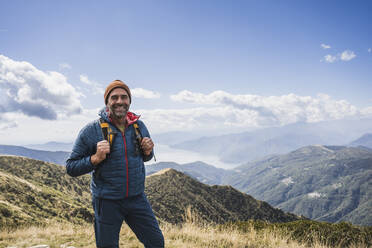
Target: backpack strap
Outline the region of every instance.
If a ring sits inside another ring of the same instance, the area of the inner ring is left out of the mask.
[[[134,126],[136,139],[139,144],[141,144],[142,140],[142,138],[143,138],[141,133],[137,122],[136,122],[132,125]]]
[[[133,123],[133,124],[135,132],[135,137],[137,141],[139,148],[139,149],[143,155],[143,153],[141,147],[141,145],[143,137],[141,133],[140,129],[137,122]],[[156,159],[155,154],[153,156],[156,163]]]
[[[100,120],[99,120],[102,133],[104,140],[106,140],[109,142],[110,146],[110,148],[112,148],[113,142],[115,137],[117,133],[118,132],[113,131],[110,126],[104,119],[100,118]],[[95,176],[97,179],[100,175],[100,165],[98,165],[95,169]],[[105,156],[109,156],[109,154],[108,154]]]
[[[104,139],[108,141],[110,145],[111,148],[116,134],[117,133],[113,131],[109,125],[104,119],[100,118],[100,125]]]

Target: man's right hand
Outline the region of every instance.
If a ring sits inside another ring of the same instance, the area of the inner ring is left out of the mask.
[[[109,141],[104,140],[99,142],[98,141],[97,146],[96,152],[95,154],[91,156],[91,163],[95,166],[97,165],[105,159],[106,159],[107,154],[111,153],[110,152],[110,146],[108,142]]]

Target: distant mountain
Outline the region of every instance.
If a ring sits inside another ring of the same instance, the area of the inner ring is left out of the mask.
[[[89,175],[75,178],[66,175],[64,167],[38,160],[21,157],[0,155],[0,230],[4,227],[12,227],[24,224],[44,224],[53,220],[79,223],[84,222],[92,222],[94,217],[91,207],[91,199],[89,189]]]
[[[72,151],[73,143],[68,143],[56,142],[52,141],[44,144],[34,144],[26,145],[25,147],[30,149],[34,149],[48,151],[61,151],[70,152]]]
[[[202,154],[215,155],[219,157],[221,161],[229,163],[244,163],[255,160],[260,159],[265,156],[275,154],[284,154],[304,146],[316,144],[331,145],[342,145],[346,144],[360,136],[364,133],[372,131],[372,119],[364,119],[362,120],[338,121],[314,123],[297,123],[281,127],[261,129],[256,131],[246,132],[210,137],[204,137],[179,143],[171,146],[174,148],[188,150],[201,153]]]
[[[146,175],[150,175],[159,171],[167,168],[171,168],[184,173],[194,178],[203,183],[211,185],[223,184],[223,179],[228,176],[235,172],[232,171],[221,169],[205,163],[197,161],[193,163],[179,164],[172,162],[161,162],[154,164],[146,165]]]
[[[353,141],[348,145],[356,147],[359,146],[363,146],[367,147],[372,148],[372,133],[369,133],[365,134],[361,137]]]
[[[70,153],[68,152],[58,151],[56,152],[46,151],[31,149],[20,146],[0,145],[0,154],[13,155],[18,156],[22,156],[35,159],[58,164],[63,165],[64,165],[66,160],[68,157]]]
[[[185,209],[190,206],[200,219],[206,222],[223,223],[230,221],[245,221],[250,219],[261,220],[272,222],[286,222],[298,220],[298,216],[292,214],[286,213],[279,209],[275,209],[265,202],[256,200],[252,197],[237,190],[229,186],[208,186],[184,174],[173,169],[164,169],[146,178],[146,192],[153,208],[154,212],[164,220],[171,223],[177,223],[182,222],[185,214]]]
[[[284,155],[269,156],[262,160],[245,164],[235,169],[236,174],[224,180],[224,184],[229,184],[261,200],[265,201],[278,208],[316,220],[332,222],[346,221],[361,225],[372,225],[372,149],[360,147],[326,146],[307,146]]]

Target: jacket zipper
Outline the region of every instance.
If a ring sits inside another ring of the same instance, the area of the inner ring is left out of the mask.
[[[126,141],[124,132],[122,133],[124,144],[125,153],[126,167],[126,174],[127,178],[126,183],[126,197],[128,197],[129,193],[129,181],[128,166],[128,161],[127,152]]]

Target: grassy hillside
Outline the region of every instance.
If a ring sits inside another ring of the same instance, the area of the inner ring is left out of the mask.
[[[70,221],[78,223],[86,221],[92,221],[93,214],[90,208],[89,177],[72,178],[66,175],[65,168],[61,166],[27,158],[11,156],[0,156],[0,227],[18,226],[24,224],[29,224],[46,223],[52,220],[65,221]]]

